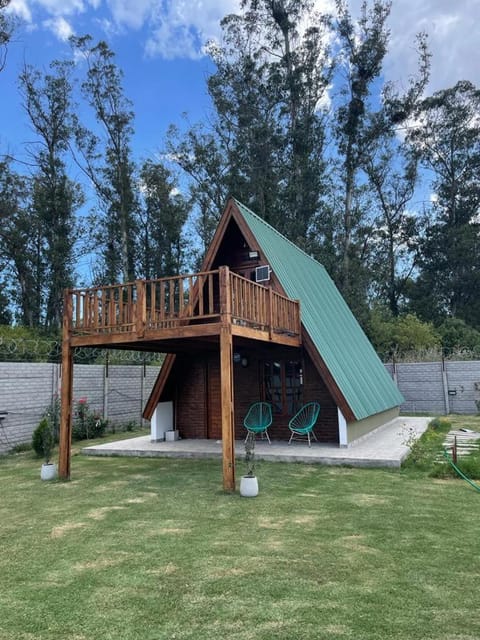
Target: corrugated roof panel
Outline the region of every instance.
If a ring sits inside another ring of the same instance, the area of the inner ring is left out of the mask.
[[[258,242],[287,295],[291,298],[300,300],[302,322],[355,416],[359,420],[399,405],[403,402],[403,398],[348,306],[323,266],[293,244],[267,223],[239,202],[235,201],[242,215]]]

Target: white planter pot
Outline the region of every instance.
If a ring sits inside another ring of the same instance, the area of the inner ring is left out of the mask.
[[[240,483],[240,495],[244,497],[254,497],[258,495],[259,490],[257,477],[253,476],[254,477],[248,476],[242,476]]]
[[[57,476],[57,468],[55,464],[53,463],[43,463],[41,469],[41,479],[44,480],[51,480],[56,478]]]
[[[168,441],[175,441],[179,440],[179,431],[177,430],[170,430],[165,432],[165,440]]]

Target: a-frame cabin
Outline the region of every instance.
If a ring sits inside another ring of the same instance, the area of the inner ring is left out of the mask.
[[[224,489],[235,489],[234,460],[234,440],[244,436],[243,417],[252,401],[265,400],[272,404],[274,419],[268,433],[275,439],[289,439],[288,420],[303,403],[316,399],[322,405],[316,431],[318,440],[344,446],[397,416],[403,398],[324,268],[233,197],[225,208],[200,273],[112,286],[70,291],[65,296],[63,351],[62,417],[59,472],[64,479],[70,475],[70,451],[73,349],[78,346],[95,346],[163,352],[168,354],[145,408],[144,418],[151,419],[159,403],[173,403],[175,427],[183,438],[210,438],[222,440]]]

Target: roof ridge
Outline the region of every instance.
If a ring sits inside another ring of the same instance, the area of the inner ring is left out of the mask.
[[[297,251],[303,253],[306,257],[314,262],[318,265],[325,269],[324,265],[295,244],[295,243],[281,233],[247,206],[234,197],[233,198],[236,204],[245,209],[255,218],[288,243]]]

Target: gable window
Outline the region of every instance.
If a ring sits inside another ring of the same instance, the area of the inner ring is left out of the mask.
[[[303,392],[303,371],[301,361],[283,360],[277,361],[264,361],[263,366],[263,382],[264,400],[272,405],[273,414],[292,415],[302,406]]]

